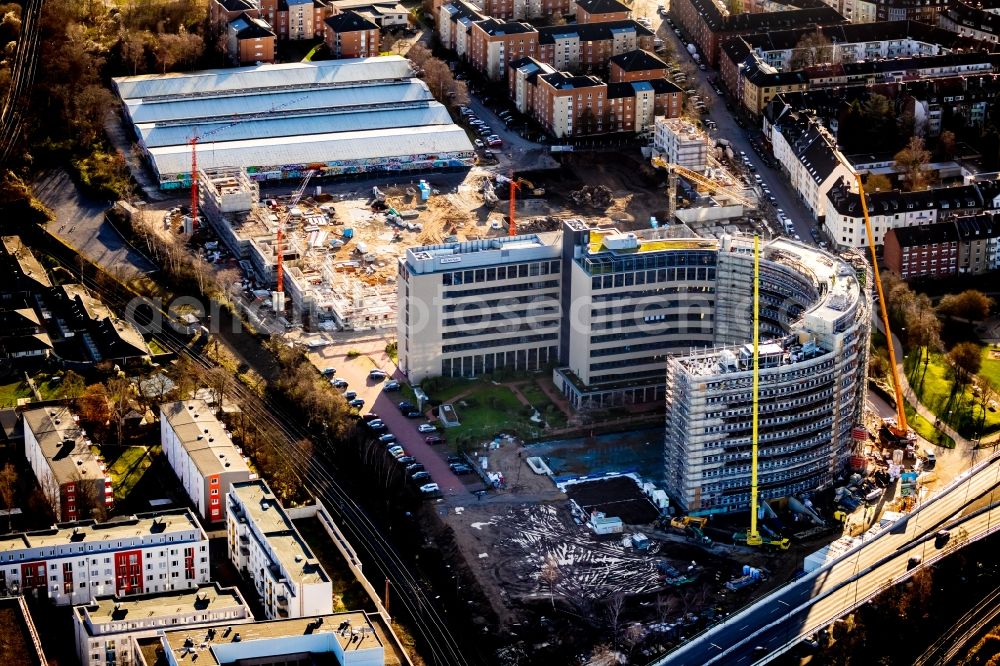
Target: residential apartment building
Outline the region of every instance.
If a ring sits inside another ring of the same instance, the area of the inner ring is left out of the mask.
[[[619,20],[538,28],[538,59],[550,64],[560,71],[585,72],[605,69],[612,57],[641,49],[653,52],[655,35],[652,31],[632,20]]]
[[[81,666],[115,666],[133,663],[133,640],[156,636],[161,632],[183,626],[185,631],[195,631],[216,623],[238,626],[253,622],[252,613],[237,588],[222,588],[216,583],[201,585],[192,589],[159,594],[127,597],[104,596],[74,607],[72,616],[77,657]]]
[[[0,591],[30,594],[49,599],[56,605],[82,604],[107,595],[128,596],[191,589],[209,582],[208,538],[192,512],[185,509],[137,515],[104,523],[89,520],[45,530],[0,536]]]
[[[255,0],[210,0],[209,5],[209,18],[212,24],[220,28],[227,26],[231,22],[240,18],[245,14],[252,18],[256,18],[260,17],[260,8]]]
[[[655,122],[654,141],[654,149],[667,163],[678,165],[697,172],[704,172],[708,166],[708,155],[710,139],[706,133],[692,123],[682,118],[675,118],[657,117]]]
[[[380,29],[377,24],[355,12],[347,10],[325,19],[324,40],[332,56],[336,58],[355,58],[377,56],[379,53]]]
[[[384,666],[386,649],[380,637],[395,638],[388,626],[379,615],[356,611],[292,619],[254,622],[233,627],[224,622],[203,626],[194,635],[187,629],[161,630],[156,636],[134,640],[132,662],[137,666],[205,666],[245,666],[269,664],[287,666],[318,664],[342,666]],[[401,650],[398,644],[388,649],[394,652],[391,663],[399,663],[394,650]]]
[[[249,13],[245,13],[227,24],[227,52],[232,63],[239,66],[269,63],[275,62],[275,47],[276,35],[264,19],[252,17]]]
[[[942,29],[955,32],[960,35],[990,43],[1000,42],[1000,3],[996,0],[990,0],[971,2],[967,0],[955,0],[939,11],[938,18],[938,23]]]
[[[543,17],[551,17],[570,13],[571,0],[482,0],[482,11],[487,15],[497,19],[518,21]]]
[[[728,40],[742,35],[769,31],[842,24],[848,21],[831,7],[823,6],[774,12],[730,14],[722,5],[711,0],[677,0],[670,5],[671,15],[684,29],[696,45],[708,64],[714,67],[718,64],[720,46]]]
[[[328,5],[333,15],[348,11],[352,11],[373,22],[381,28],[393,28],[409,26],[409,12],[405,7],[395,0],[329,0]]]
[[[261,15],[271,25],[279,40],[301,40],[319,38],[323,37],[323,20],[333,12],[326,0],[256,0],[259,4]]]
[[[506,76],[507,68],[512,61],[525,57],[538,57],[538,33],[531,24],[515,21],[503,21],[491,18],[483,21],[473,22],[469,36],[469,49],[468,58],[471,64],[491,80],[499,80]]]
[[[577,24],[582,24],[609,21],[623,21],[631,18],[631,13],[629,7],[618,0],[574,0],[573,5]]]
[[[609,73],[608,82],[613,83],[637,81],[646,81],[658,78],[666,78],[668,73],[668,64],[649,51],[638,49],[613,56],[609,60]]]
[[[593,75],[575,75],[558,71],[550,65],[533,58],[522,58],[511,63],[508,85],[514,104],[521,112],[532,116],[542,124],[551,135],[558,138],[614,132],[640,132],[651,130],[656,116],[676,117],[681,115],[683,108],[683,94],[678,86],[664,78],[641,81],[637,80],[607,84]]]
[[[983,214],[953,218],[959,238],[959,272],[965,274],[977,274],[1000,269],[1000,215],[993,213],[983,213]]]
[[[826,213],[827,194],[840,181],[851,177],[851,171],[843,162],[843,157],[837,148],[836,140],[828,130],[820,124],[816,118],[805,112],[791,112],[785,114],[772,128],[770,135],[774,156],[781,169],[787,176],[793,188],[815,219],[821,222]]]
[[[866,397],[867,354],[871,324],[870,299],[855,271],[867,270],[861,260],[856,267],[810,246],[779,239],[763,245],[760,264],[761,314],[760,376],[759,498],[768,500],[828,487],[839,477],[853,449],[852,428],[861,421]],[[667,492],[683,511],[697,515],[746,511],[750,504],[751,473],[752,345],[745,342],[752,334],[753,255],[751,241],[724,239],[718,255],[718,282],[727,286],[716,294],[716,319],[731,315],[727,334],[716,336],[714,347],[666,359],[666,388],[665,475]]]
[[[875,0],[875,21],[891,21],[908,20],[919,21],[933,25],[938,22],[938,16],[947,9],[950,4],[950,0]]]
[[[0,260],[4,274],[6,278],[3,285],[0,289],[0,298],[4,301],[14,300],[33,299],[38,295],[44,295],[50,292],[53,286],[48,274],[29,248],[23,244],[19,236],[2,236],[0,240],[2,247],[0,254]]]
[[[962,216],[987,211],[1000,210],[1000,198],[989,184],[977,184],[938,188],[913,192],[888,191],[868,193],[869,213],[876,245],[882,245],[886,233],[889,229],[933,224],[954,216]],[[867,248],[867,239],[860,201],[854,183],[849,180],[835,185],[827,195],[824,228],[839,247]]]
[[[232,484],[227,495],[227,536],[229,557],[238,570],[251,582],[260,598],[267,618],[296,618],[328,614],[332,612],[332,582],[317,560],[266,483],[261,480]]]
[[[467,57],[471,32],[473,23],[487,20],[487,16],[476,7],[462,0],[452,0],[454,1],[440,5],[435,15],[438,38],[443,47],[455,51],[459,58]]]
[[[959,247],[958,234],[954,223],[944,222],[919,226],[889,229],[884,236],[883,256],[888,269],[905,280],[926,277],[944,277],[958,274],[958,261]]]
[[[202,400],[189,400],[160,404],[160,434],[163,453],[201,517],[211,524],[225,519],[225,497],[233,483],[244,482],[255,478],[242,454],[234,444],[224,426],[215,416],[212,409]]]
[[[91,449],[92,443],[68,406],[51,406],[28,409],[22,412],[25,455],[38,483],[58,522],[69,522],[87,518],[104,518],[114,506],[112,482],[103,463]]]

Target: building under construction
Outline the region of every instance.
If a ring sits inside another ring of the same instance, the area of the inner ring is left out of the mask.
[[[759,434],[759,498],[766,500],[813,490],[831,484],[853,450],[852,429],[861,421],[865,400],[872,307],[865,286],[872,282],[864,261],[846,262],[815,248],[787,240],[773,240],[764,246],[760,263]],[[751,501],[752,417],[753,337],[753,244],[736,239],[720,248],[717,280],[718,288],[715,301],[715,345],[670,358],[667,363],[665,462],[668,494],[686,511],[705,514],[747,511]]]
[[[199,172],[200,202],[204,217],[220,239],[239,260],[256,285],[255,293],[265,296],[277,287],[278,249],[278,227],[284,221],[282,248],[284,292],[289,299],[292,311],[310,328],[352,330],[378,329],[393,326],[396,318],[396,287],[373,275],[372,254],[358,252],[359,246],[345,247],[345,229],[331,202],[318,203],[314,198],[306,198],[290,206],[275,201],[269,206],[260,205],[258,186],[242,168]]]

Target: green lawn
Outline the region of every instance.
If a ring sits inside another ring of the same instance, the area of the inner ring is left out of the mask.
[[[151,449],[147,456],[147,447],[139,446],[132,446],[121,449],[120,455],[109,465],[108,470],[111,477],[116,502],[120,502],[126,499],[152,464],[152,457],[156,451]],[[109,448],[108,453],[114,450]]]
[[[947,362],[942,354],[933,353],[925,371],[923,366],[922,355],[918,352],[911,352],[906,360],[907,373],[911,386],[923,404],[961,434],[969,438],[986,435],[1000,429],[1000,413],[987,411],[984,425],[980,433],[980,423],[983,413],[971,392],[971,387],[965,387],[961,393],[954,391],[954,382],[950,374]],[[996,370],[991,361],[990,371]]]
[[[521,385],[519,388],[525,397],[543,416],[547,424],[551,428],[560,428],[565,426],[566,422],[566,416],[563,411],[553,404],[544,391],[540,388],[536,382],[533,381],[529,383]]]
[[[21,381],[0,385],[0,407],[11,407],[16,406],[18,398],[28,398],[32,397],[32,393],[26,382]]]
[[[908,425],[922,437],[928,441],[952,450],[955,446],[954,440],[949,436],[937,430],[933,424],[915,412],[913,408],[907,403],[905,407]]]
[[[461,423],[459,427],[448,429],[449,440],[458,444],[474,445],[490,439],[499,432],[515,433],[523,438],[538,437],[543,431],[539,425],[531,423],[525,413],[525,407],[508,387],[482,382],[471,384],[472,392],[468,395],[453,402]]]
[[[991,355],[991,349],[988,347],[983,350],[981,374],[992,382],[995,387],[1000,391],[1000,350],[994,350],[998,352],[998,356],[995,357]]]

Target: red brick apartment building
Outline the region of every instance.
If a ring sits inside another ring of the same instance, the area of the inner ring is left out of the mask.
[[[260,0],[260,8],[262,16],[269,22],[279,40],[289,39],[294,40],[311,39],[324,36],[324,19],[332,14],[332,10],[326,0]]]
[[[538,56],[538,32],[529,24],[517,21],[503,21],[491,18],[484,21],[473,23],[470,34],[469,59],[473,66],[492,80],[498,80],[503,78],[510,63],[520,58]]]
[[[523,20],[532,18],[560,16],[570,13],[572,0],[482,0],[482,12],[494,18],[512,20]]]
[[[884,259],[889,269],[905,280],[923,277],[940,277],[958,274],[959,244],[959,235],[953,222],[944,222],[926,225],[894,228],[887,231],[884,238]]]
[[[639,49],[634,51],[616,55],[610,59],[609,78],[609,83],[614,83],[636,81],[645,81],[660,78],[666,78],[668,71],[668,64],[650,52]]]
[[[275,45],[276,35],[264,19],[252,17],[248,14],[244,14],[227,25],[227,54],[233,63],[239,65],[251,65],[265,63],[273,63],[275,59]]]
[[[581,24],[599,22],[629,20],[631,12],[628,6],[616,0],[576,0],[575,7],[576,23]]]
[[[574,25],[545,27],[539,29],[539,59],[552,65],[558,70],[583,71],[603,70],[611,57],[638,49],[653,50],[655,34],[633,20],[623,20]]]
[[[336,58],[352,58],[376,56],[379,52],[380,36],[380,29],[374,22],[352,11],[346,11],[325,19],[324,40],[332,56]]]
[[[212,24],[216,26],[223,27],[245,14],[254,18],[259,18],[261,13],[256,5],[249,0],[211,0],[209,7],[209,17]]]

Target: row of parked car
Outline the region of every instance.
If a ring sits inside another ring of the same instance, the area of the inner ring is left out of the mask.
[[[406,452],[404,448],[398,441],[396,435],[390,432],[382,419],[373,412],[361,416],[366,426],[377,438],[380,443],[385,446],[387,453],[394,458],[397,464],[401,466],[409,482],[413,483],[422,495],[435,496],[440,494],[440,489],[424,466]],[[406,417],[415,418],[423,416],[410,402],[404,401],[399,403],[399,409]],[[432,424],[426,423],[418,426],[418,431],[425,433],[437,431]],[[432,437],[436,437],[437,441],[445,441],[439,436],[428,436],[426,440],[430,443]]]
[[[473,110],[468,107],[462,106],[459,111],[465,121],[473,131],[480,135],[483,138],[475,140],[475,145],[480,148],[487,146],[492,147],[499,147],[503,144],[500,136],[494,133],[487,123],[476,116]],[[509,123],[509,119],[505,119],[501,116],[502,119]]]
[[[359,398],[356,391],[348,390],[349,384],[345,379],[336,376],[336,368],[328,367],[322,370],[321,374],[325,377],[329,378],[330,383],[333,387],[344,391],[343,395],[349,406],[359,410],[364,407],[365,401],[361,398]],[[374,369],[369,372],[369,379],[376,382],[381,382],[386,380],[388,376],[385,372],[379,369]],[[392,380],[383,385],[383,391],[390,392],[400,390],[400,385],[398,381]]]

